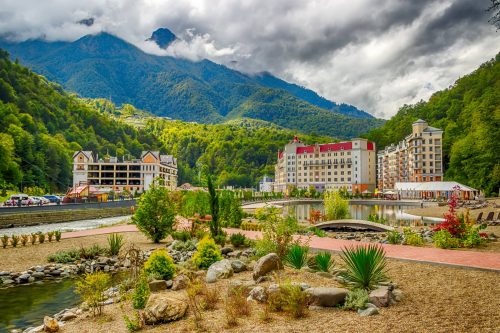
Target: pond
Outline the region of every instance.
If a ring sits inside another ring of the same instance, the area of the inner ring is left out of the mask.
[[[397,204],[393,205],[383,204],[385,205],[371,204],[349,204],[350,218],[355,219],[368,220],[368,216],[371,214],[375,214],[386,219],[389,222],[386,224],[393,226],[416,226],[433,225],[440,222],[440,219],[429,217],[424,217],[416,216],[405,213],[405,211],[416,206],[401,205]],[[323,203],[316,202],[314,203],[294,203],[286,205],[284,209],[286,213],[296,216],[299,221],[303,222],[308,221],[311,209],[320,210],[323,215],[324,211]]]
[[[75,280],[71,279],[65,279],[60,281],[48,281],[8,288],[0,289],[0,332],[7,332],[15,328],[26,328],[30,326],[39,326],[43,321],[44,316],[48,315],[52,315],[66,308],[70,308],[76,306],[80,300],[79,296],[74,292],[75,286]]]

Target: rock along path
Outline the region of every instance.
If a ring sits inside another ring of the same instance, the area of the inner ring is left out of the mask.
[[[396,259],[443,265],[486,270],[490,270],[500,272],[500,253],[453,250],[409,246],[405,245],[400,245],[380,244],[384,247],[387,257]],[[309,246],[315,250],[323,250],[335,252],[339,252],[346,247],[362,244],[370,244],[361,242],[328,238],[326,237],[322,238],[314,236],[310,238]],[[62,233],[63,239],[113,233],[130,232],[137,232],[138,230],[135,225],[121,225],[110,227],[72,232]],[[241,233],[254,240],[262,237],[261,232],[255,231],[248,231],[237,229],[224,229],[230,234],[237,233]]]

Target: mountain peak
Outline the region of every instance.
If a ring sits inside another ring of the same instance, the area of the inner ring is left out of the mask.
[[[159,28],[153,32],[151,36],[147,41],[154,41],[160,48],[165,49],[174,41],[177,39],[176,35],[166,28]]]

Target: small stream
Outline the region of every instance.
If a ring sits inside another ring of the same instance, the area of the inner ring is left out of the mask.
[[[80,301],[80,297],[74,292],[75,288],[75,279],[65,279],[58,281],[48,281],[40,282],[28,285],[24,285],[8,288],[0,289],[0,332],[7,332],[15,328],[26,328],[32,326],[38,326],[42,324],[44,316],[49,315],[51,316],[63,309],[76,306]]]
[[[59,230],[63,232],[76,231],[99,228],[101,227],[113,225],[122,222],[129,223],[132,216],[128,215],[129,216],[122,216],[106,218],[83,220],[39,225],[22,227],[6,228],[0,229],[0,234],[15,235],[28,234],[32,233],[41,232],[45,233],[51,231]]]

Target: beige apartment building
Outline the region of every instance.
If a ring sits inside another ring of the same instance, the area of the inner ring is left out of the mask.
[[[377,185],[379,190],[390,189],[394,189],[397,182],[422,182],[443,181],[443,171],[442,142],[443,130],[429,126],[424,120],[419,119],[412,124],[412,133],[403,140],[397,144],[393,144],[378,152],[377,157]]]
[[[165,186],[172,190],[177,187],[177,159],[170,155],[162,155],[157,151],[143,151],[140,159],[127,159],[124,157],[119,160],[118,157],[110,157],[100,158],[91,151],[76,151],[73,156],[73,186],[88,185],[104,188],[109,188],[115,191],[119,191],[128,190],[132,192],[136,191],[140,193],[149,189],[155,179],[160,178],[164,180]]]
[[[293,140],[285,146],[283,151],[278,151],[278,159],[275,168],[275,181],[272,188],[276,192],[287,192],[292,186],[301,189],[308,189],[313,185],[317,191],[331,190],[344,188],[353,193],[373,192],[376,184],[376,155],[375,144],[365,139],[355,139],[345,142],[322,144],[316,144],[307,146],[295,136]]]

